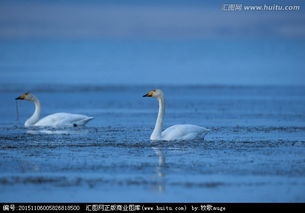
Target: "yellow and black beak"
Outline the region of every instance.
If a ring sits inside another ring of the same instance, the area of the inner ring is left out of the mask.
[[[142,96],[145,97],[152,97],[152,96],[155,91],[156,90],[154,90]]]
[[[18,96],[20,97],[15,98],[15,100],[23,100],[25,98],[22,96]]]
[[[27,94],[28,93],[26,93],[14,99],[17,100],[24,100],[26,98]]]

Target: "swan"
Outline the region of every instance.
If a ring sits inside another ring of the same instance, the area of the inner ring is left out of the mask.
[[[165,101],[164,94],[161,89],[156,89],[142,96],[145,97],[152,97],[158,100],[159,102],[159,109],[158,116],[156,122],[155,127],[150,137],[150,140],[155,141],[166,141],[185,140],[189,140],[204,139],[204,137],[210,130],[206,128],[195,125],[187,124],[182,124],[174,125],[169,127],[163,131],[162,130],[163,126],[163,122],[165,110]]]
[[[39,99],[32,94],[30,93],[24,93],[24,94],[16,98],[16,100],[24,100],[34,102],[35,106],[35,110],[32,116],[27,120],[26,121],[24,125],[26,127],[38,126],[43,127],[70,127],[83,126],[89,121],[93,119],[93,117],[89,117],[85,115],[78,114],[64,113],[57,113],[49,115],[39,120],[41,109],[41,105]]]

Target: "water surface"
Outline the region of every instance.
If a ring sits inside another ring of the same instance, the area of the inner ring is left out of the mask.
[[[180,123],[189,123],[203,126],[212,130],[203,141],[163,142],[151,143],[149,137],[155,122],[158,104],[155,100],[141,96],[155,87],[150,85],[142,86],[98,86],[38,85],[31,88],[42,104],[42,115],[61,112],[81,113],[96,117],[85,128],[57,129],[24,128],[23,124],[33,111],[33,104],[29,102],[19,102],[20,119],[16,122],[15,102],[14,98],[20,95],[25,86],[9,85],[1,88],[0,127],[0,185],[1,191],[0,198],[1,202],[60,202],[216,202],[304,202],[305,178],[305,87],[253,86],[158,86],[164,90],[166,97],[166,106],[165,127]]]

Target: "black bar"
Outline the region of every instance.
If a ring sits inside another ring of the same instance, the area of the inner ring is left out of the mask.
[[[52,212],[78,212],[82,211],[91,212],[187,212],[250,212],[272,211],[299,212],[305,212],[305,203],[1,203],[1,212],[41,212],[45,211]]]

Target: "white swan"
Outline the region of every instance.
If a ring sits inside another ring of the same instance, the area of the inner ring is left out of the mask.
[[[155,127],[150,137],[151,140],[154,141],[162,140],[166,141],[181,140],[187,140],[204,139],[204,137],[210,130],[196,125],[186,124],[182,124],[174,125],[162,131],[163,126],[163,122],[165,110],[165,104],[164,95],[161,89],[156,89],[144,95],[143,97],[151,97],[156,98],[159,102],[159,109],[158,116],[156,122]]]
[[[71,127],[82,126],[86,124],[89,121],[93,119],[93,117],[89,117],[84,115],[79,114],[63,113],[57,113],[49,115],[39,120],[41,110],[41,106],[40,102],[37,97],[29,93],[26,93],[16,98],[16,100],[25,100],[34,102],[35,106],[35,110],[32,116],[27,120],[26,121],[24,125],[26,127],[36,126],[49,127]]]

